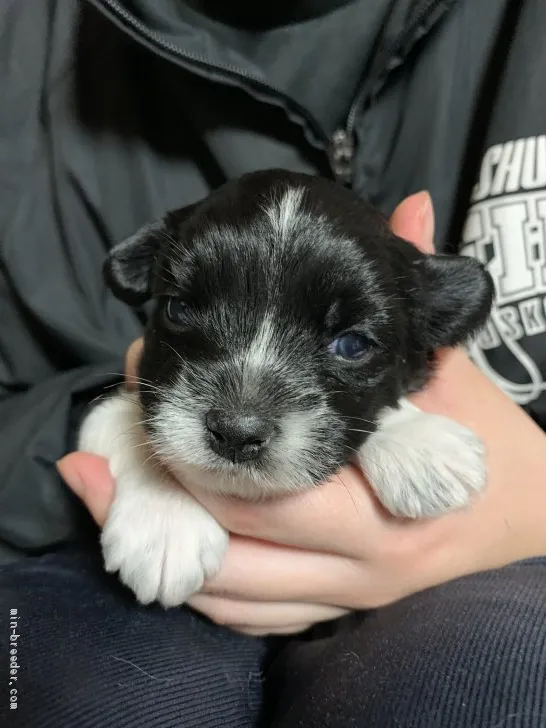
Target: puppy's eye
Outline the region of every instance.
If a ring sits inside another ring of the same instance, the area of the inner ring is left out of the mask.
[[[182,300],[175,297],[169,297],[166,302],[164,310],[164,315],[168,323],[176,327],[185,327],[187,320],[187,306]]]
[[[352,360],[358,359],[365,355],[373,346],[372,340],[364,335],[350,333],[341,336],[335,339],[329,344],[328,349],[330,353],[343,359]]]

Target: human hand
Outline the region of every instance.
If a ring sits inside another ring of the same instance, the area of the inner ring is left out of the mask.
[[[298,632],[319,621],[339,616],[346,610],[381,606],[420,590],[471,572],[498,567],[518,559],[546,553],[546,533],[542,518],[546,505],[546,491],[541,482],[546,456],[545,436],[523,412],[502,394],[472,364],[461,350],[442,352],[436,379],[414,400],[422,409],[452,417],[477,432],[484,440],[488,455],[489,486],[470,508],[435,520],[411,521],[392,518],[377,502],[361,473],[352,465],[318,488],[265,503],[253,504],[197,492],[193,494],[233,536],[220,573],[189,601],[192,606],[217,622],[253,634]],[[103,523],[115,488],[106,463],[97,457],[75,452],[58,464],[63,476],[88,507],[99,524]],[[427,252],[433,252],[433,217],[428,195],[418,194],[407,199],[394,211],[392,229]],[[134,372],[140,344],[135,343],[128,353],[128,373]]]

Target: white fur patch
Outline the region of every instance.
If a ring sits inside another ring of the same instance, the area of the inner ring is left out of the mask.
[[[423,412],[406,400],[402,400],[399,409],[388,409],[382,414],[377,432],[370,436],[359,452],[359,462],[379,500],[392,515],[412,518],[433,517],[469,505],[472,495],[482,490],[486,483],[486,472],[483,446],[479,438],[468,429],[448,418]]]
[[[266,316],[261,323],[260,327],[250,345],[243,355],[242,367],[243,373],[247,369],[250,373],[262,370],[270,364],[275,355],[275,328],[273,320],[270,316]]]
[[[274,201],[266,210],[270,223],[278,240],[283,241],[288,238],[300,222],[300,208],[305,190],[301,187],[287,189],[279,200]]]
[[[157,600],[166,607],[179,605],[200,589],[205,578],[218,572],[227,547],[228,534],[203,507],[154,461],[154,456],[140,424],[140,409],[136,395],[119,394],[108,399],[93,409],[84,422],[80,435],[79,449],[107,457],[116,483],[115,497],[102,532],[101,540],[106,570],[119,573],[121,581],[133,590],[140,602],[146,604]]]

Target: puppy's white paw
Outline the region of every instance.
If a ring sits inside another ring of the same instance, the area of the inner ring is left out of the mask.
[[[139,602],[146,604],[158,600],[165,608],[180,605],[201,588],[205,578],[214,575],[219,569],[228,544],[228,534],[206,510],[175,483],[153,483],[153,493],[149,488],[150,482],[144,491],[140,484],[123,482],[120,495],[114,501],[101,537],[106,571],[118,572],[122,582],[133,590]],[[134,479],[142,477],[133,473],[121,477]]]
[[[205,578],[214,575],[219,569],[228,544],[228,534],[206,510],[196,501],[166,472],[152,464],[153,454],[141,425],[142,415],[137,395],[121,393],[106,399],[91,411],[83,423],[79,439],[79,448],[106,457],[109,461],[110,470],[116,481],[116,494],[103,530],[101,540],[106,570],[119,573],[121,581],[133,590],[140,602],[149,603],[157,600],[166,607],[179,605],[200,589]]]
[[[383,414],[378,431],[369,438],[359,452],[360,464],[379,500],[393,515],[412,518],[435,517],[450,511],[466,507],[470,502],[472,495],[482,490],[486,483],[486,471],[482,441],[468,429],[448,418],[422,412],[405,401],[400,409],[389,409]]]

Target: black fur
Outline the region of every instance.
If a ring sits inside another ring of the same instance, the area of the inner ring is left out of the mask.
[[[212,407],[231,412],[243,411],[273,420],[281,432],[289,413],[313,413],[321,403],[327,408],[322,425],[312,424],[312,446],[305,446],[305,467],[297,472],[295,460],[303,454],[293,453],[294,478],[306,476],[315,482],[329,476],[347,461],[374,428],[379,412],[426,383],[434,349],[461,344],[484,324],[493,300],[492,280],[479,263],[471,258],[423,255],[417,248],[392,234],[383,216],[353,193],[329,181],[297,173],[274,170],[250,174],[221,187],[201,203],[168,214],[162,222],[154,224],[112,250],[105,267],[106,278],[118,297],[134,306],[153,296],[157,303],[145,334],[145,346],[139,375],[161,389],[142,388],[142,402],[154,442],[167,459],[176,457],[174,438],[160,410],[163,399],[195,411],[194,429]],[[266,320],[272,319],[271,358],[245,384],[235,354],[246,351]],[[294,187],[303,190],[297,218],[282,242],[275,236],[266,209]],[[347,330],[365,334],[374,344],[362,360],[343,361],[328,352],[328,343]],[[254,477],[276,477],[279,455],[270,450],[258,462],[240,464],[239,469]],[[206,467],[221,470],[224,466],[212,452],[206,456],[196,433],[195,450],[180,448],[184,458]],[[174,327],[165,316],[165,303],[172,295],[186,305],[181,327]]]

